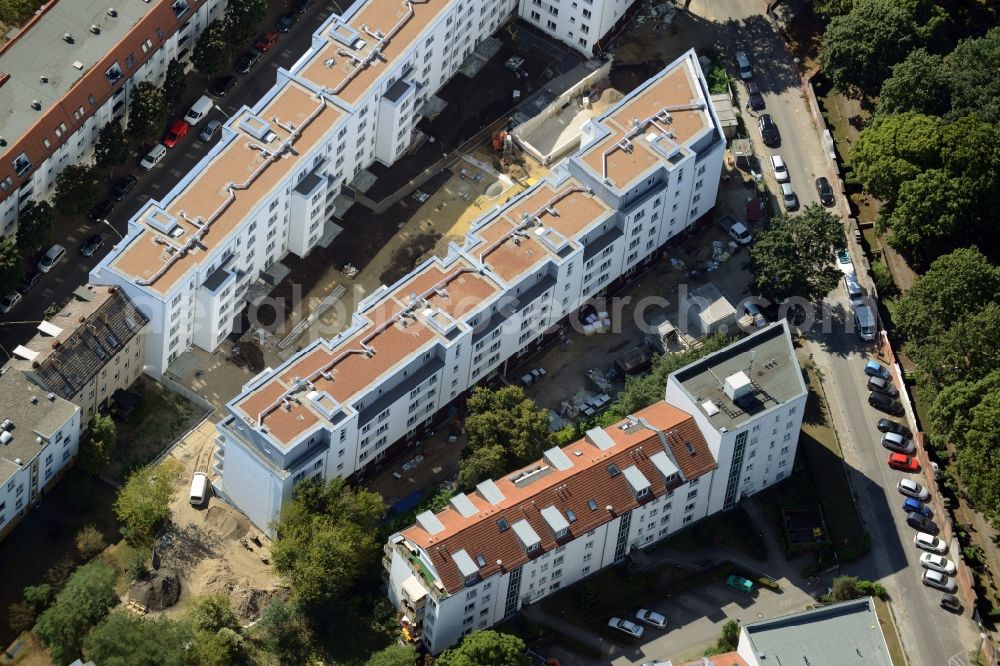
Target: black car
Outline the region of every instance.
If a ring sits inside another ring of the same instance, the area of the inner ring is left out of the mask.
[[[815,182],[816,187],[820,201],[823,206],[830,207],[834,205],[835,201],[832,187],[827,178],[825,177],[818,177]]]
[[[223,97],[233,88],[237,81],[236,77],[232,75],[228,75],[218,78],[213,81],[209,92],[214,96],[219,97]]]
[[[27,295],[30,291],[40,280],[43,274],[36,270],[24,276],[15,289],[23,295]]]
[[[111,198],[117,202],[121,202],[136,185],[138,181],[137,177],[133,175],[126,175],[117,182],[112,191]]]
[[[99,248],[103,245],[104,240],[102,236],[98,234],[95,234],[87,239],[81,246],[80,249],[81,254],[86,257],[90,257],[94,255]]]
[[[257,49],[253,48],[242,55],[235,65],[235,68],[238,73],[244,74],[248,73],[253,66],[259,61],[261,54]]]
[[[758,123],[764,144],[770,147],[775,147],[779,146],[781,142],[780,133],[777,126],[769,114],[763,114],[759,117]]]
[[[940,602],[940,606],[946,610],[957,613],[962,613],[962,604],[956,595],[952,594],[944,594]]]
[[[292,12],[297,15],[301,16],[312,4],[314,0],[297,0],[292,7]]]
[[[907,438],[912,438],[912,433],[907,427],[893,420],[882,418],[877,423],[877,428],[880,432],[887,433],[895,433]]]
[[[765,101],[756,83],[752,81],[748,81],[746,85],[748,97],[748,105],[753,110],[760,110],[765,108]]]
[[[869,393],[868,400],[869,404],[879,410],[890,414],[898,416],[903,414],[903,408],[901,404],[889,396],[878,392],[873,391]]]
[[[286,34],[299,19],[299,14],[292,12],[288,12],[279,19],[276,26],[278,31]]]
[[[917,512],[912,512],[907,515],[907,524],[917,530],[925,533],[934,535],[939,532],[939,527],[929,518]]]
[[[96,204],[89,212],[89,219],[95,223],[99,223],[104,220],[114,207],[114,203],[108,199],[104,199]]]

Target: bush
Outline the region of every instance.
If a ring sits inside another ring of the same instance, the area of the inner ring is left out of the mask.
[[[879,583],[865,580],[859,580],[856,587],[857,591],[863,596],[874,596],[884,600],[888,600],[888,595],[884,586]]]
[[[887,265],[884,260],[880,258],[871,263],[871,276],[880,296],[884,297],[892,295],[897,292],[897,288]]]
[[[871,549],[871,536],[866,530],[862,535],[860,542],[853,546],[849,546],[837,551],[837,555],[842,563],[847,563],[855,561],[867,554]]]
[[[124,570],[128,580],[133,581],[147,574],[149,570],[149,566],[151,558],[151,551],[146,548],[137,548],[131,550],[124,564]]]
[[[75,542],[77,550],[83,560],[89,560],[104,550],[107,546],[103,536],[99,530],[93,525],[87,525],[77,532]]]

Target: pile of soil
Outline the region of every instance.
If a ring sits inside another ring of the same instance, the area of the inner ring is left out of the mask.
[[[129,598],[145,607],[149,611],[159,611],[173,606],[178,602],[181,591],[179,576],[175,570],[168,568],[163,568],[136,582],[129,592]]]
[[[287,590],[272,587],[265,589],[253,586],[247,578],[233,578],[232,571],[225,566],[205,581],[204,592],[208,594],[222,594],[228,597],[236,614],[244,624],[258,619],[262,611],[277,597],[287,598],[288,594]]]

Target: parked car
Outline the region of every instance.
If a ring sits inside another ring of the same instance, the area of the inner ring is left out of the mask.
[[[254,47],[261,52],[266,52],[272,48],[277,42],[279,38],[279,33],[276,31],[269,31],[263,35],[254,43]]]
[[[864,304],[865,293],[858,280],[854,272],[844,274],[843,280],[848,297],[852,308],[856,308]]]
[[[223,97],[233,88],[237,81],[236,77],[232,75],[225,75],[214,80],[211,85],[210,92],[213,95],[217,97]]]
[[[256,48],[251,48],[250,50],[243,54],[237,62],[235,66],[236,71],[241,74],[247,74],[255,64],[259,61],[261,53]]]
[[[752,81],[747,81],[746,86],[748,98],[748,105],[753,110],[761,110],[765,108],[765,101],[756,83]]]
[[[299,19],[299,15],[292,12],[288,12],[279,19],[277,23],[277,28],[278,32],[285,33],[289,32],[289,31]]]
[[[293,6],[292,11],[298,15],[303,14],[312,4],[313,0],[297,0]]]
[[[912,455],[915,450],[915,446],[912,440],[903,437],[895,433],[885,433],[882,438],[881,443],[883,447],[891,451],[908,455]]]
[[[54,244],[45,254],[39,262],[38,265],[38,270],[43,273],[47,273],[60,261],[64,258],[66,251],[62,245]]]
[[[747,594],[751,594],[753,591],[753,582],[741,576],[733,575],[727,576],[726,584]]]
[[[81,254],[86,257],[90,257],[94,255],[99,248],[103,245],[104,240],[102,236],[98,234],[90,236],[81,246],[80,249]]]
[[[944,594],[940,602],[941,607],[946,610],[957,613],[961,613],[963,609],[962,605],[958,597],[953,594]]]
[[[135,176],[130,174],[123,177],[117,181],[112,191],[111,198],[117,202],[121,202],[135,187],[138,182],[138,178]]]
[[[915,498],[921,501],[927,501],[929,498],[929,491],[911,479],[902,479],[897,484],[897,491],[906,496]]]
[[[923,553],[920,558],[920,563],[923,568],[946,574],[950,576],[955,574],[957,570],[956,564],[949,559],[940,555],[932,553]]]
[[[779,146],[781,142],[780,133],[777,126],[769,114],[762,114],[758,120],[758,124],[764,144],[770,147],[775,147]]]
[[[889,396],[879,392],[873,391],[869,393],[868,400],[869,404],[877,409],[886,413],[898,416],[902,415],[904,411],[902,406],[898,401],[894,400]]]
[[[948,548],[946,543],[938,537],[922,533],[918,533],[914,535],[913,543],[918,548],[933,553],[942,554],[946,552]]]
[[[613,617],[608,620],[608,626],[636,639],[641,638],[644,632],[644,628],[637,624],[627,620]]]
[[[13,291],[5,295],[0,301],[0,312],[5,314],[10,312],[22,301],[22,294],[17,291]]]
[[[667,618],[663,615],[657,612],[645,609],[641,609],[636,612],[636,618],[644,623],[661,629],[665,627],[667,623]]]
[[[735,55],[739,76],[741,79],[746,80],[752,78],[753,74],[750,62],[747,56],[742,52],[736,52]]]
[[[884,379],[889,379],[890,375],[889,369],[876,361],[872,360],[868,360],[864,368],[865,374],[871,377],[876,377]]]
[[[853,263],[850,253],[845,247],[837,251],[837,261],[839,270],[844,273],[855,273],[855,269]]]
[[[925,570],[922,577],[922,581],[924,585],[942,590],[950,593],[955,591],[957,586],[952,578],[940,572],[931,570]]]
[[[799,202],[790,182],[780,183],[783,204],[787,212],[793,212],[799,208]]]
[[[869,390],[884,394],[890,397],[894,397],[898,396],[898,391],[892,381],[878,377],[869,377],[867,384]]]
[[[92,207],[88,214],[90,221],[94,223],[101,223],[102,220],[106,219],[114,207],[114,203],[108,199],[103,199]]]
[[[790,177],[786,166],[781,155],[771,155],[770,160],[771,165],[776,181],[779,183],[784,183],[789,181]]]
[[[221,121],[217,119],[211,119],[201,131],[198,137],[203,141],[208,142],[213,140],[220,130],[221,125]]]
[[[902,453],[890,453],[887,459],[887,463],[890,468],[901,471],[914,473],[919,471],[920,468],[919,461],[915,458]]]
[[[140,167],[147,171],[149,171],[161,161],[166,154],[166,147],[162,144],[157,144],[144,156],[140,162]]]
[[[22,295],[27,295],[31,290],[40,280],[43,274],[35,269],[25,275],[15,289]]]
[[[877,423],[877,429],[884,433],[896,433],[908,438],[912,437],[911,431],[905,426],[897,422],[890,419],[882,418]]]
[[[933,511],[926,505],[919,500],[912,498],[906,498],[902,505],[903,510],[908,513],[918,513],[928,518],[933,518]]]
[[[916,530],[930,534],[937,534],[939,531],[939,527],[929,518],[919,513],[914,512],[907,515],[907,524]]]
[[[190,126],[184,119],[180,119],[172,123],[164,136],[163,145],[168,148],[176,147],[179,142],[188,132]]]
[[[835,200],[832,187],[827,178],[825,177],[818,177],[815,182],[816,189],[821,203],[823,206],[830,207],[835,204]]]

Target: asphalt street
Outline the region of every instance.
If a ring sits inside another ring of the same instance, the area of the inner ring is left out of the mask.
[[[74,290],[88,281],[89,272],[127,229],[128,220],[148,200],[162,198],[191,170],[209,149],[211,145],[200,140],[198,133],[208,119],[204,119],[182,139],[178,147],[169,150],[163,161],[147,173],[137,166],[142,155],[136,155],[124,166],[115,171],[115,180],[128,173],[139,177],[139,183],[122,202],[118,202],[107,218],[114,229],[109,229],[107,225],[91,223],[85,215],[69,220],[56,220],[51,241],[63,245],[67,251],[66,257],[42,278],[13,311],[0,316],[0,348],[3,352],[0,363],[5,362],[15,347],[33,336],[46,308],[54,303],[61,304],[68,300]],[[278,43],[265,53],[248,75],[237,75],[237,84],[223,98],[216,100],[221,110],[215,108],[208,117],[223,120],[244,105],[253,105],[274,83],[278,67],[290,67],[309,48],[312,34],[334,10],[334,2],[318,2],[313,4],[288,33],[281,34]],[[104,237],[105,245],[91,258],[84,257],[78,250],[87,238],[98,233]],[[281,3],[275,2],[260,30],[261,34],[273,29],[277,19],[284,11]],[[188,90],[187,94],[193,100],[207,91]],[[36,267],[28,265],[24,267],[29,274]],[[104,183],[108,194],[113,185]],[[242,53],[234,53],[234,63]],[[232,69],[219,75],[236,73]]]

